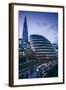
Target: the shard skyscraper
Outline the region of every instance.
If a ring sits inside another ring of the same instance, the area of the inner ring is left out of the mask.
[[[23,27],[22,39],[23,47],[26,48],[28,43],[28,32],[27,23],[27,19],[25,15]]]

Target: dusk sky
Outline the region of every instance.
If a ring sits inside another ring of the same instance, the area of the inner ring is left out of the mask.
[[[57,43],[58,41],[58,13],[46,12],[38,12],[24,11],[19,11],[19,16],[18,17],[19,23],[18,21],[19,25],[18,28],[19,26],[19,32],[18,30],[19,34],[19,38],[22,38],[23,26],[24,20],[25,15],[27,19],[28,33],[28,37],[32,34],[36,34],[41,35],[45,37],[52,43]]]

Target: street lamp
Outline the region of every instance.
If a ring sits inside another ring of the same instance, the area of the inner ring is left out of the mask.
[[[37,74],[37,79],[39,76],[39,69],[37,68],[36,70]]]

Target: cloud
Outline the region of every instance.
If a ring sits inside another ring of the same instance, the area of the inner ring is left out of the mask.
[[[43,22],[44,27],[45,26],[47,26],[49,25],[45,22]]]
[[[36,22],[37,27],[38,26],[42,26],[45,27],[49,25],[45,22]]]
[[[57,30],[58,29],[58,25],[57,24],[53,24],[49,27],[53,30]]]

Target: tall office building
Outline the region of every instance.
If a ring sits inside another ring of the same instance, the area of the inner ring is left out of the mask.
[[[27,23],[27,19],[25,15],[23,27],[22,40],[23,47],[26,48],[27,47],[28,39],[28,32]]]

